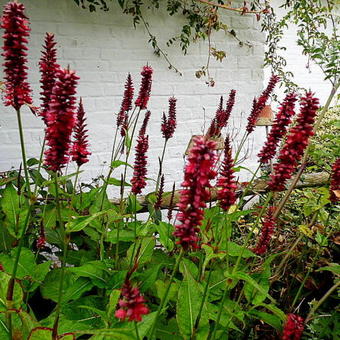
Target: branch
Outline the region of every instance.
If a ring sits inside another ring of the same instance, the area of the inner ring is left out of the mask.
[[[301,179],[296,184],[295,188],[318,187],[327,184],[329,181],[330,175],[326,172],[315,173],[307,174]],[[254,182],[254,185],[250,188],[247,189],[245,196],[258,195],[256,194],[267,192],[267,180],[260,179]],[[171,192],[165,192],[162,197],[162,201],[160,209],[168,209],[170,206],[170,202]],[[148,195],[144,196],[138,196],[138,203],[144,207],[138,212],[143,212],[147,211],[148,199],[147,200]],[[248,183],[239,183],[236,193],[239,198],[242,195]],[[210,201],[213,202],[217,200],[217,187],[211,188],[211,197]],[[173,207],[179,202],[180,194],[180,190],[176,190],[174,196],[173,203]],[[119,205],[121,199],[115,198],[110,200],[111,203]],[[288,182],[288,185],[292,182]]]
[[[249,10],[246,6],[238,8],[234,8],[227,5],[219,4],[206,0],[195,0],[206,5],[222,8],[226,10],[228,10],[241,13],[242,14],[258,14],[265,13],[266,11],[266,9],[258,10],[260,11],[253,10]]]

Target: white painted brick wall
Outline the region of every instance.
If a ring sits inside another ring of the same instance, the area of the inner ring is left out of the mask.
[[[177,104],[178,126],[175,136],[168,144],[165,164],[166,180],[169,188],[173,180],[182,181],[183,155],[191,135],[200,133],[205,119],[207,126],[214,113],[221,94],[226,94],[233,88],[237,90],[236,105],[232,115],[231,126],[245,125],[254,95],[258,95],[263,86],[263,74],[262,65],[264,37],[254,17],[229,13],[225,13],[225,22],[233,27],[239,36],[253,44],[252,48],[240,47],[237,41],[229,35],[215,34],[213,40],[214,47],[225,50],[228,58],[222,63],[211,61],[211,75],[216,79],[216,87],[207,87],[203,81],[195,78],[195,71],[205,64],[207,55],[207,43],[202,42],[191,46],[187,56],[183,56],[178,46],[166,49],[170,59],[183,73],[182,77],[168,70],[165,60],[154,55],[142,26],[135,31],[132,26],[131,18],[123,15],[118,7],[114,7],[108,12],[89,13],[79,8],[70,0],[22,0],[26,6],[32,29],[29,47],[29,77],[34,93],[35,104],[39,103],[39,84],[38,63],[44,35],[46,31],[55,33],[58,44],[58,53],[59,63],[65,67],[69,64],[80,77],[78,93],[83,99],[88,119],[88,127],[92,154],[90,162],[83,167],[82,180],[87,181],[107,171],[107,163],[110,154],[115,124],[115,114],[119,110],[126,74],[131,71],[137,92],[140,79],[139,74],[142,66],[148,62],[154,69],[154,77],[152,95],[149,106],[152,113],[151,121],[148,130],[150,135],[149,176],[155,178],[158,166],[157,158],[160,154],[163,142],[160,131],[160,123],[162,111],[167,110],[167,98],[173,94],[178,100]],[[0,124],[0,172],[20,165],[20,151],[15,114],[12,110],[1,105]],[[160,45],[164,46],[168,38],[179,33],[183,19],[179,17],[170,17],[158,11],[147,16],[152,31],[159,39]],[[43,125],[39,118],[33,116],[28,110],[23,109],[23,120],[28,157],[38,157],[43,137]],[[263,140],[263,131],[260,127],[253,135],[254,156],[247,163],[254,167],[256,162],[256,154]],[[70,164],[68,171],[74,171],[74,165]],[[0,0],[1,8],[8,1]]]
[[[320,100],[321,105],[324,105],[331,91],[331,85],[329,81],[324,80],[325,77],[319,66],[312,61],[308,62],[308,56],[302,54],[302,48],[297,45],[297,28],[294,24],[290,23],[287,30],[286,30],[280,45],[288,47],[286,51],[280,52],[286,58],[287,62],[286,70],[294,73],[294,82],[301,87],[312,90]],[[285,13],[284,9],[279,7],[286,1],[280,0],[274,0],[272,3],[278,17],[279,18],[283,17]],[[265,69],[265,82],[270,78],[270,69]]]

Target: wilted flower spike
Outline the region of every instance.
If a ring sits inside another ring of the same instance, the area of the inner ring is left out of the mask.
[[[304,319],[298,315],[291,313],[287,315],[287,318],[283,329],[282,340],[300,340],[302,336],[304,329]]]
[[[79,168],[83,164],[89,161],[88,157],[91,153],[88,150],[88,139],[86,127],[86,123],[85,113],[82,101],[82,99],[80,99],[77,115],[77,121],[74,130],[74,140],[72,148],[72,160],[76,162]]]
[[[224,159],[222,163],[220,175],[217,181],[218,192],[217,194],[220,204],[221,208],[226,211],[236,202],[236,195],[235,191],[237,187],[234,178],[234,173],[233,169],[234,163],[232,157],[231,151],[230,142],[228,137],[226,137],[225,144],[225,148]]]
[[[167,140],[173,137],[173,135],[177,125],[176,114],[176,105],[177,99],[173,97],[169,97],[169,106],[168,119],[164,113],[163,113],[161,129],[163,137]]]
[[[224,110],[224,115],[223,119],[221,123],[222,123],[223,127],[226,127],[229,120],[230,116],[231,113],[235,103],[236,91],[237,90],[231,90],[229,94],[229,97],[227,102],[225,112]]]
[[[151,115],[151,113],[148,109],[148,111],[146,111],[142,125],[139,132],[139,135],[145,135],[147,126]]]
[[[332,170],[330,186],[330,200],[335,203],[336,202],[340,200],[340,158],[338,158],[334,163],[332,166]]]
[[[139,135],[137,140],[137,144],[135,150],[136,152],[134,166],[133,177],[131,180],[132,187],[131,191],[136,195],[141,193],[142,189],[146,186],[147,164],[147,158],[146,154],[148,149],[148,136],[143,135]]]
[[[319,107],[319,100],[313,96],[312,92],[308,92],[305,97],[301,98],[300,105],[300,112],[297,118],[296,123],[290,130],[286,141],[278,156],[278,162],[274,166],[274,172],[271,176],[271,179],[268,185],[271,191],[280,191],[284,190],[286,181],[290,179],[304,153],[309,141],[309,139],[313,134],[313,123]]]
[[[199,239],[198,233],[203,217],[206,203],[210,198],[210,193],[208,188],[211,188],[210,181],[215,178],[216,173],[213,169],[216,158],[215,149],[216,151],[216,143],[213,141],[200,136],[194,138],[194,145],[190,150],[187,164],[185,168],[184,179],[178,205],[179,210],[178,217],[180,224],[176,225],[176,230],[173,235],[178,238],[177,244],[180,244],[184,250],[195,249],[199,247],[198,243]]]
[[[59,68],[56,57],[57,51],[55,47],[56,43],[54,39],[54,35],[50,33],[46,33],[45,40],[45,45],[43,45],[43,49],[41,58],[39,64],[40,71],[41,75],[41,84],[42,92],[40,92],[41,97],[39,98],[42,100],[41,109],[39,113],[45,122],[46,119],[46,114],[49,108],[50,99],[51,101],[52,90],[55,84],[56,78],[56,74]]]
[[[144,298],[137,287],[132,287],[131,282],[127,279],[121,290],[121,297],[118,303],[119,308],[116,310],[115,315],[117,318],[123,321],[127,319],[130,321],[134,321],[138,322],[142,321],[142,316],[148,314],[149,314],[149,310],[145,303],[145,299]]]
[[[173,187],[171,193],[170,199],[168,212],[167,215],[168,220],[171,221],[172,217],[173,210],[174,206],[175,187],[175,183],[174,181]]]
[[[144,66],[142,72],[141,71],[142,79],[137,100],[136,99],[135,105],[141,109],[146,109],[150,97],[152,81],[152,76],[153,70],[152,68],[148,66]]]
[[[126,131],[124,126],[125,120],[126,122],[128,115],[128,110],[129,112],[132,108],[132,102],[134,93],[134,89],[131,75],[129,74],[128,74],[125,85],[125,89],[123,99],[122,101],[120,110],[117,116],[117,127],[122,127],[121,130],[121,136],[125,136]]]
[[[279,80],[279,77],[275,75],[272,75],[267,86],[267,87],[262,93],[258,100],[254,99],[253,103],[252,110],[248,118],[248,124],[246,128],[246,129],[249,135],[255,128],[255,125],[259,115],[265,106],[268,99],[270,95],[273,91],[275,87]]]
[[[277,147],[280,141],[285,135],[287,131],[287,128],[291,122],[291,118],[295,113],[295,103],[297,99],[297,95],[293,93],[287,95],[282,103],[270,132],[267,138],[267,140],[259,155],[261,163],[267,163],[275,156]]]
[[[160,179],[160,183],[159,188],[157,194],[156,201],[154,205],[155,210],[160,209],[162,202],[164,190],[164,174],[163,174]]]
[[[59,171],[68,163],[71,143],[71,136],[76,120],[75,114],[76,106],[75,108],[76,97],[75,99],[77,80],[79,79],[74,72],[68,69],[60,69],[57,73],[57,80],[52,91],[51,101],[46,116],[46,122],[47,126],[46,131],[46,140],[49,147],[45,152],[45,164],[49,170],[55,171]]]
[[[268,247],[272,236],[274,232],[276,221],[273,216],[275,209],[274,207],[269,207],[268,212],[264,220],[263,225],[260,232],[260,236],[256,246],[253,250],[254,253],[258,255],[262,255],[262,254],[266,253]]]
[[[1,28],[5,31],[3,36],[4,40],[3,50],[4,64],[5,84],[6,88],[5,95],[5,106],[13,106],[17,111],[23,104],[32,104],[31,92],[29,84],[27,81],[27,52],[27,39],[30,29],[28,19],[24,13],[25,8],[23,4],[15,2],[10,2],[5,5],[2,18],[1,19]]]

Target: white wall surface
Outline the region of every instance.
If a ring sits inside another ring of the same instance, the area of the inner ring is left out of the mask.
[[[280,42],[280,46],[285,46],[288,50],[280,52],[286,58],[287,62],[286,71],[291,71],[294,75],[294,82],[300,87],[312,90],[320,100],[320,104],[324,105],[331,91],[331,84],[329,80],[324,80],[325,76],[319,67],[313,61],[308,59],[308,56],[302,54],[302,47],[298,46],[296,42],[297,40],[297,28],[294,24],[290,23],[284,34],[282,41]],[[286,1],[280,0],[274,0],[271,4],[275,10],[278,18],[282,18],[285,14],[285,10],[279,7]],[[265,82],[270,78],[270,70],[265,68]]]
[[[183,56],[179,47],[172,47],[167,49],[170,60],[184,73],[182,77],[168,70],[166,62],[154,55],[148,43],[148,37],[141,25],[136,31],[132,26],[131,18],[122,14],[121,10],[112,4],[110,12],[90,13],[77,7],[71,0],[23,0],[31,23],[31,36],[29,44],[29,80],[34,91],[34,103],[39,106],[39,82],[38,63],[45,31],[56,33],[59,63],[65,67],[69,64],[80,77],[78,95],[82,96],[88,119],[89,138],[92,155],[89,163],[83,166],[82,180],[87,181],[103,173],[107,173],[108,168],[105,162],[109,161],[116,119],[115,115],[119,110],[126,74],[131,71],[137,92],[140,80],[139,73],[143,65],[149,63],[154,69],[154,78],[151,98],[149,104],[152,115],[148,131],[150,135],[149,168],[149,177],[155,178],[158,170],[157,158],[161,152],[163,142],[160,131],[161,115],[167,108],[168,97],[173,95],[178,99],[177,104],[178,127],[174,138],[169,141],[164,169],[168,188],[175,179],[178,183],[182,181],[183,153],[192,134],[200,134],[204,121],[208,124],[215,111],[220,95],[225,95],[233,88],[237,90],[236,105],[232,115],[231,126],[245,125],[253,97],[261,92],[263,85],[263,46],[264,36],[260,31],[260,27],[253,16],[242,16],[229,12],[225,14],[225,22],[234,28],[240,38],[249,41],[254,47],[240,47],[235,39],[222,33],[214,36],[214,47],[227,51],[227,58],[223,63],[211,61],[211,73],[216,81],[216,87],[209,87],[195,77],[195,71],[205,64],[207,55],[207,43],[192,44],[187,56]],[[16,119],[13,110],[0,104],[0,171],[6,171],[12,167],[18,168],[21,159]],[[147,13],[147,19],[153,32],[159,39],[160,44],[164,46],[168,38],[179,33],[183,19],[179,17],[170,17],[157,10],[154,14]],[[43,125],[40,119],[32,115],[28,110],[23,109],[23,120],[28,157],[39,157],[43,135]],[[254,155],[248,161],[249,165],[256,167],[256,154],[263,141],[264,131],[259,127],[253,136],[250,147],[255,149]],[[76,168],[72,163],[67,171],[72,171]],[[0,0],[1,8],[8,1]],[[234,142],[242,137],[240,133]]]

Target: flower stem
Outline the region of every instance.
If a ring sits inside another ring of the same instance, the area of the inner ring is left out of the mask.
[[[57,217],[59,224],[59,226],[63,240],[63,257],[61,261],[61,273],[59,282],[58,297],[56,309],[56,313],[55,320],[53,326],[52,336],[52,340],[58,340],[58,327],[61,308],[62,297],[64,280],[65,272],[65,267],[67,255],[67,248],[68,250],[67,244],[68,242],[66,238],[67,237],[65,232],[64,223],[61,214],[60,203],[58,185],[58,175],[56,171],[54,174],[55,185],[56,197],[56,203]]]
[[[192,334],[190,340],[194,340],[195,338],[195,331],[198,329],[202,313],[204,305],[205,302],[208,297],[208,291],[211,278],[212,268],[209,272],[207,280],[203,294],[202,300],[200,306],[199,311]]]
[[[29,224],[30,220],[30,215],[32,210],[31,193],[27,163],[26,158],[25,143],[20,109],[16,109],[17,120],[19,133],[20,142],[22,158],[22,162],[23,164],[25,177],[26,187],[28,194],[27,203],[28,201],[28,211],[24,221],[24,226],[21,233],[19,238],[19,242],[16,253],[14,263],[13,270],[9,282],[6,295],[7,299],[8,307],[10,309],[12,308],[14,287],[15,285],[15,279],[17,272],[19,261],[20,256],[23,245],[23,239]],[[8,319],[9,339],[12,339],[12,315],[10,312],[8,315]]]
[[[139,335],[137,322],[134,322],[135,329],[136,335],[136,339],[139,340],[140,340],[140,336]]]
[[[172,273],[168,284],[158,309],[153,323],[151,329],[150,334],[150,338],[148,339],[152,340],[155,330],[157,321],[160,314],[166,302],[174,276],[175,276],[179,267],[180,262],[182,259],[184,254],[184,250],[182,248],[177,259]]]
[[[29,181],[29,176],[26,158],[25,144],[24,139],[23,128],[22,124],[20,108],[16,110],[18,126],[19,131],[20,143],[21,147],[22,159],[24,170],[26,185],[27,190],[29,198],[29,202],[31,198],[31,191]]]
[[[235,165],[237,161],[241,151],[247,138],[249,134],[247,131],[246,131],[243,136],[241,140],[240,144],[236,152],[234,159],[234,163]]]
[[[46,139],[44,138],[40,154],[38,168],[37,170],[39,174],[40,172],[43,159],[44,151],[45,147]],[[32,192],[34,192],[34,196],[38,195],[37,194],[38,187],[38,183],[35,183],[34,191]]]

